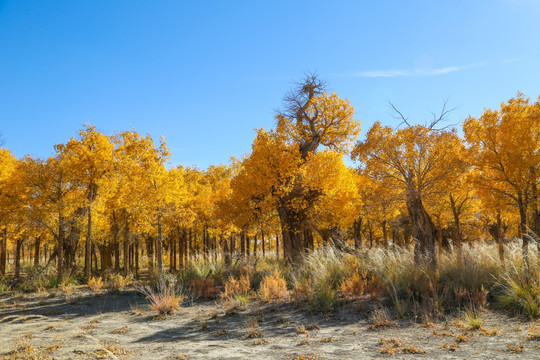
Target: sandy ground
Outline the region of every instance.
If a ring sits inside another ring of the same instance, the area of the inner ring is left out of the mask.
[[[509,317],[490,311],[483,312],[484,328],[493,334],[482,334],[481,330],[467,330],[457,317],[450,317],[445,321],[434,324],[421,324],[406,320],[400,321],[394,325],[375,329],[370,329],[369,306],[349,306],[331,314],[310,314],[292,305],[269,305],[253,302],[243,311],[226,315],[222,306],[216,301],[185,301],[181,310],[165,318],[156,318],[148,308],[146,300],[134,290],[98,295],[79,287],[72,295],[60,292],[25,295],[0,294],[0,358],[14,359],[39,358],[66,359],[268,359],[370,359],[378,358],[473,359],[540,359],[540,339],[527,339],[531,324],[521,319]],[[442,348],[453,344],[459,345],[453,350]]]

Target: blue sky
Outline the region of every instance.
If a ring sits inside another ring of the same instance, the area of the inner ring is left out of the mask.
[[[0,131],[7,147],[19,157],[29,154],[44,157],[53,154],[53,144],[68,141],[87,121],[109,134],[133,128],[156,139],[164,135],[172,152],[172,164],[196,165],[203,169],[212,164],[227,163],[230,157],[249,153],[255,128],[273,128],[275,110],[280,107],[284,93],[307,72],[316,71],[339,96],[350,99],[363,126],[362,137],[375,120],[395,126],[387,101],[392,102],[414,122],[427,122],[447,98],[449,106],[457,108],[450,115],[450,123],[458,123],[469,115],[478,116],[484,108],[494,108],[520,90],[534,99],[540,94],[540,0],[436,1],[162,1],[0,1]]]

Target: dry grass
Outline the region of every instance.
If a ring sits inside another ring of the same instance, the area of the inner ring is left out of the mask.
[[[245,339],[263,338],[263,335],[259,330],[255,329],[249,329],[247,334],[245,335]]]
[[[93,292],[97,293],[101,293],[104,285],[102,277],[97,277],[99,278],[92,277],[88,282],[88,286]]]
[[[231,276],[229,278],[227,282],[224,287],[224,291],[220,295],[221,298],[229,299],[234,298],[238,295],[244,296],[248,296],[251,290],[251,286],[249,276],[246,274],[240,276],[238,280]]]
[[[107,282],[110,287],[114,290],[120,291],[125,289],[126,287],[132,283],[132,278],[129,276],[124,276],[120,274],[111,274],[113,275],[109,275]]]
[[[397,327],[399,326],[397,322],[390,320],[390,317],[387,310],[383,308],[381,309],[374,310],[370,318],[370,329],[375,330],[380,328],[391,327]]]
[[[355,272],[352,276],[347,279],[341,284],[340,289],[342,294],[346,300],[354,300],[360,298],[364,293],[365,285],[365,279]]]
[[[537,322],[530,323],[528,327],[527,339],[530,340],[540,340],[540,323],[539,321],[535,321]]]
[[[159,280],[156,289],[154,289],[148,286],[139,288],[138,291],[145,295],[150,302],[150,309],[158,313],[158,316],[169,315],[174,313],[179,309],[184,297],[180,295],[181,291],[176,288],[174,283],[167,283],[163,280]]]
[[[262,282],[261,286],[259,290],[259,295],[262,300],[269,303],[278,303],[285,302],[289,300],[289,293],[287,289],[287,285],[285,280],[277,270],[276,270],[270,275],[265,276]]]
[[[8,360],[49,360],[54,358],[53,355],[54,351],[60,349],[60,345],[56,343],[45,347],[39,347],[31,345],[31,341],[33,338],[33,333],[28,333],[17,340],[14,348],[3,357],[3,359]]]
[[[189,290],[194,296],[198,298],[209,299],[213,299],[217,296],[219,292],[214,279],[210,277],[201,277],[193,279],[189,282]]]
[[[404,346],[402,341],[396,338],[386,339],[381,338],[378,343],[379,347],[379,353],[384,354],[392,355],[400,352],[404,354],[426,354],[427,351],[412,345]]]

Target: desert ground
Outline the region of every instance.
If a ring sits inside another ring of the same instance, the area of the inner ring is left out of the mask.
[[[0,356],[4,359],[274,359],[373,359],[377,358],[498,359],[540,359],[540,335],[537,324],[524,318],[510,317],[487,309],[481,313],[482,323],[481,329],[471,329],[460,314],[449,315],[436,322],[395,319],[391,317],[375,322],[373,314],[382,313],[377,304],[359,301],[347,304],[332,313],[312,314],[293,304],[265,304],[254,300],[241,310],[227,311],[219,300],[206,301],[186,298],[178,312],[168,316],[158,316],[149,309],[147,299],[133,288],[96,295],[83,285],[68,291],[59,289],[29,294],[16,294],[8,292],[0,295]]]

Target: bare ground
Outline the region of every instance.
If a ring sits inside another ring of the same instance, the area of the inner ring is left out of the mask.
[[[379,358],[472,359],[540,359],[540,336],[530,339],[532,323],[491,311],[483,311],[482,316],[484,330],[468,330],[459,316],[448,317],[444,322],[421,324],[407,319],[372,329],[369,317],[373,304],[353,304],[331,314],[310,314],[290,304],[270,305],[252,302],[246,310],[227,315],[218,301],[187,301],[176,314],[160,319],[148,309],[146,300],[134,290],[97,295],[80,286],[74,293],[57,292],[26,295],[0,294],[0,358],[13,359],[38,358],[69,359],[289,359],[371,359]]]

